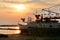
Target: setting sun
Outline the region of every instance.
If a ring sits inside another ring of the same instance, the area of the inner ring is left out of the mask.
[[[22,4],[18,5],[13,5],[13,7],[17,10],[25,10],[26,8],[26,6]]]

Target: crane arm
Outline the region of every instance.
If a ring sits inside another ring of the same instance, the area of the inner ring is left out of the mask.
[[[42,11],[46,11],[51,13],[55,13],[56,15],[59,14],[60,14],[60,13],[55,12],[48,10],[42,9]]]

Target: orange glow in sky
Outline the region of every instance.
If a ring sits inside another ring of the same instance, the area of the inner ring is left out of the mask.
[[[16,6],[16,4],[12,6],[14,8],[19,11],[21,11],[26,10],[26,6],[23,4],[18,4],[20,5],[17,4]]]
[[[60,4],[60,0],[0,0],[0,26],[2,24],[6,25],[4,24],[17,24],[17,20],[22,17],[27,18],[29,16],[30,17],[34,17],[33,13],[35,13],[36,9],[39,9],[37,8],[41,9],[50,7],[56,4]]]

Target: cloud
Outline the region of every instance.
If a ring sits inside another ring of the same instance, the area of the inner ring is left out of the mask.
[[[40,0],[40,2],[41,2],[52,5],[60,4],[60,0]]]
[[[51,5],[60,4],[60,0],[0,0],[0,18],[2,19],[0,20],[0,24],[11,24],[12,23],[14,24],[14,23],[17,24],[17,20],[18,20],[18,14],[20,16],[20,13],[19,12],[16,12],[14,11],[15,9],[14,9],[11,7],[13,4],[21,4],[21,3],[27,6],[27,8],[31,8],[31,10],[30,9],[28,13],[34,13],[32,12],[32,9],[37,8],[37,9],[40,8],[41,9],[50,7]],[[26,15],[29,15],[29,14],[26,14]],[[22,17],[23,15],[21,15]],[[14,21],[14,20],[16,20]],[[5,21],[4,20],[5,20]],[[3,21],[4,21],[4,22]],[[7,21],[7,22],[6,22]]]
[[[23,3],[28,2],[33,0],[0,0],[0,2],[12,3]]]
[[[35,3],[41,3],[49,5],[53,5],[60,4],[60,0],[33,0],[30,2]]]
[[[31,2],[35,3],[33,2],[37,3],[40,3],[51,4],[51,5],[56,4],[60,4],[60,0],[0,0],[0,2],[12,3],[18,3],[16,4],[23,3],[33,3]]]

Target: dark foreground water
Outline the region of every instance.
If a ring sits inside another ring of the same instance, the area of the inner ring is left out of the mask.
[[[10,35],[7,37],[1,37],[0,40],[60,40],[60,37],[41,37],[33,36],[21,35]]]
[[[4,37],[0,37],[0,40],[60,40],[60,36],[52,36],[54,37],[51,36],[49,37],[45,35],[46,36],[36,36],[36,34],[41,34],[39,33],[40,31],[38,33],[38,28],[36,31],[36,29],[31,31],[34,31],[32,32],[28,32],[28,34],[18,34],[19,32],[19,30],[11,30],[12,29],[19,29],[19,27],[17,26],[0,26],[0,28],[4,28],[2,29],[4,30],[0,29],[0,34],[4,34],[9,36],[8,37],[2,36]],[[9,29],[10,27],[10,30],[7,30],[5,29]],[[41,33],[44,34],[44,33],[45,32]],[[40,30],[40,29],[39,28],[39,30]],[[46,30],[46,29],[45,28],[45,30]],[[55,32],[56,32],[56,31],[55,30]],[[31,34],[32,34],[32,35],[31,36]],[[34,35],[35,35],[35,36],[34,37]]]

